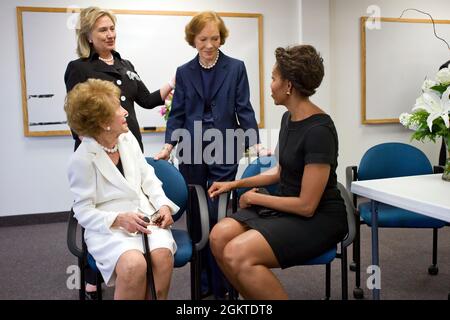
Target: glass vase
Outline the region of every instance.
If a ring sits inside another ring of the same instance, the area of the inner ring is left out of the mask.
[[[442,179],[446,181],[450,181],[450,155],[448,156],[447,158],[442,177]],[[448,149],[448,153],[450,154],[450,149],[449,151]]]
[[[444,167],[444,171],[442,177],[443,180],[448,181],[450,182],[450,134],[446,137],[447,155],[447,159]]]

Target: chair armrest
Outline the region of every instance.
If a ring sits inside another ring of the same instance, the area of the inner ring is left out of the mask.
[[[346,247],[350,245],[353,241],[355,237],[356,233],[356,224],[355,222],[356,210],[351,199],[350,193],[349,192],[342,184],[338,182],[338,188],[344,200],[346,207],[347,220],[348,228],[348,233],[344,240],[343,241],[343,246]]]
[[[78,222],[74,217],[74,213],[71,209],[69,216],[67,234],[67,244],[70,252],[75,256],[79,258],[83,258],[83,253],[82,249],[79,248],[76,243],[76,238]]]
[[[198,251],[204,248],[208,241],[209,235],[209,215],[207,201],[205,192],[202,186],[199,185],[189,184],[189,187],[192,187],[195,191],[197,196],[198,202],[199,211],[201,227],[201,237],[199,241],[195,245],[195,249]]]
[[[228,193],[223,193],[219,195],[218,206],[218,221],[226,217],[228,201],[229,200],[230,192],[226,192]]]
[[[351,183],[358,180],[357,167],[358,166],[347,166],[346,169],[346,188],[350,194],[351,196]],[[353,203],[353,205],[356,209],[357,205],[357,197],[354,193],[352,197]]]
[[[350,191],[351,189],[351,182],[356,181],[357,179],[357,166],[347,166],[346,169],[346,189]]]
[[[433,167],[433,171],[435,174],[439,173],[443,173],[444,171],[444,166],[436,165],[434,166]]]

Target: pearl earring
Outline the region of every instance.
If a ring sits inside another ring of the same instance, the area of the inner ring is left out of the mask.
[[[286,94],[287,95],[289,96],[291,94],[290,91],[287,91]]]
[[[106,131],[110,131],[111,129],[109,125],[106,129]]]

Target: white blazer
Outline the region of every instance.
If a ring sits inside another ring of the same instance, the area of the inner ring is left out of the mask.
[[[114,270],[117,260],[123,252],[136,246],[142,251],[141,237],[133,237],[137,240],[131,247],[123,246],[123,240],[134,236],[122,230],[110,227],[119,213],[132,211],[136,212],[141,211],[150,216],[166,204],[174,214],[179,210],[178,206],[165,196],[161,181],[156,177],[153,167],[147,163],[136,139],[131,132],[119,136],[118,144],[124,175],[122,175],[103,149],[93,138],[85,137],[76,152],[71,156],[68,168],[68,175],[70,188],[75,197],[73,205],[74,216],[85,229],[85,238],[89,251],[94,257],[103,276],[109,279]],[[110,250],[116,251],[117,246],[121,248],[111,256]],[[173,241],[170,230],[164,229],[170,236]],[[172,245],[172,254],[176,249],[176,245]],[[152,230],[152,237],[157,236]],[[155,246],[150,243],[150,249]]]

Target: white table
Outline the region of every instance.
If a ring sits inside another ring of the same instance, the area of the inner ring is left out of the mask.
[[[371,200],[372,216],[372,265],[379,266],[377,207],[378,202],[384,203],[445,221],[450,222],[450,183],[441,179],[442,174],[425,175],[360,181],[352,181],[351,190],[352,193],[365,197]],[[380,299],[380,289],[373,289],[373,299]]]

